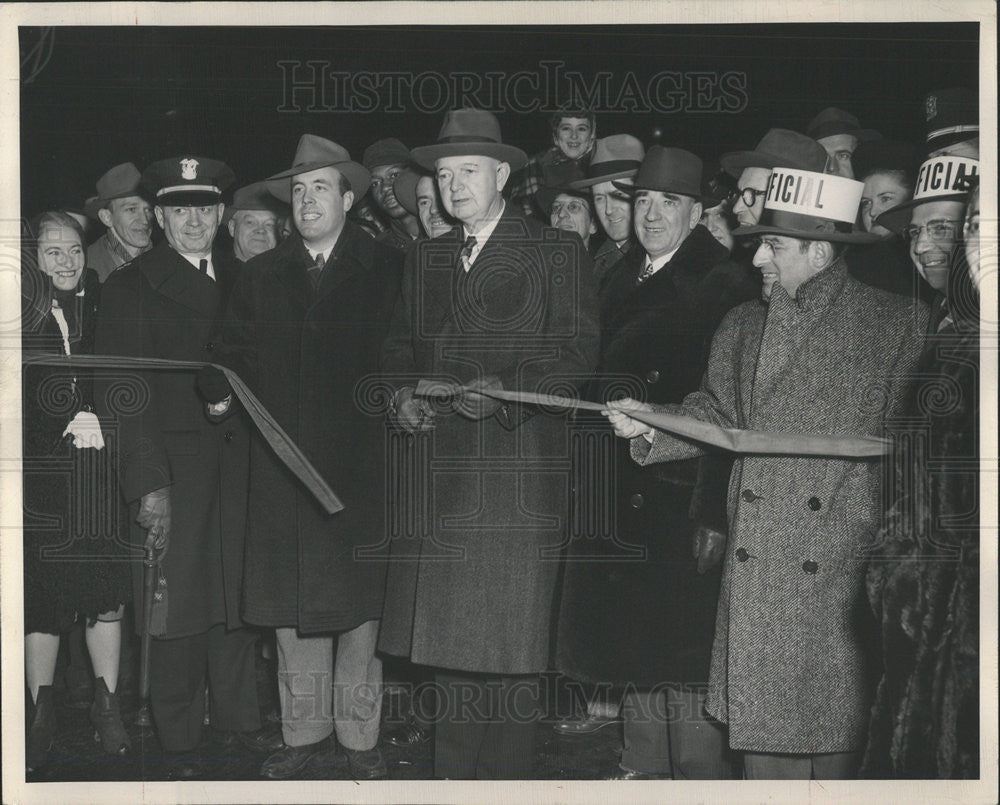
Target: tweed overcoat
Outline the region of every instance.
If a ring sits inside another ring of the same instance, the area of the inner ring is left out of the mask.
[[[256,432],[251,439],[250,495],[242,614],[250,623],[279,627],[297,626],[304,633],[347,630],[381,616],[386,564],[364,556],[385,542],[385,477],[386,431],[384,412],[365,402],[377,382],[379,351],[399,289],[403,256],[395,249],[376,242],[354,224],[347,221],[316,290],[306,270],[311,260],[298,233],[244,265],[232,294],[217,347],[218,359],[236,370],[341,499],[345,509],[328,515]]]
[[[709,497],[724,523],[731,459],[712,462],[712,457],[641,467],[631,460],[628,442],[613,437],[604,418],[597,415],[587,436],[595,444],[605,444],[612,450],[582,473],[574,499],[582,521],[586,512],[606,511],[608,532],[598,532],[600,521],[590,524],[595,532],[569,543],[564,570],[557,639],[557,668],[573,678],[594,682],[653,687],[665,683],[707,685],[721,569],[698,575],[692,549],[694,523],[690,510],[700,462],[713,463],[718,478]],[[713,335],[727,310],[760,294],[741,266],[729,260],[727,251],[703,226],[696,226],[668,263],[641,285],[635,285],[647,255],[639,245],[618,262],[604,285],[601,303],[601,352],[597,372],[585,396],[597,402],[624,391],[654,403],[678,403],[698,388],[707,363]]]
[[[156,636],[170,638],[199,634],[220,623],[238,628],[248,479],[249,427],[242,413],[218,423],[210,422],[196,389],[194,371],[100,371],[95,373],[95,405],[114,433],[110,448],[117,449],[119,486],[130,507],[130,534],[133,544],[142,546],[147,533],[134,522],[142,495],[167,486],[171,491],[172,522],[170,544],[160,567],[167,584],[166,623]],[[192,361],[213,361],[212,337],[238,269],[219,255],[212,256],[216,281],[201,273],[164,241],[109,276],[102,287],[94,353]],[[135,561],[133,576],[136,601],[141,603],[142,565]],[[136,625],[144,623],[139,612]]]
[[[457,670],[501,674],[528,674],[543,671],[548,664],[551,609],[560,554],[565,539],[570,467],[565,413],[505,404],[491,416],[474,422],[441,407],[433,433],[409,438],[412,456],[402,480],[415,496],[397,502],[400,520],[412,524],[414,531],[394,534],[380,644],[389,653],[410,657],[414,662]],[[597,358],[599,332],[591,262],[579,238],[524,218],[509,205],[468,273],[458,263],[463,229],[418,244],[407,255],[401,299],[383,349],[382,367],[392,387],[412,386],[418,378],[450,378],[464,384],[482,376],[499,376],[504,388],[568,393],[591,375]]]
[[[865,549],[874,537],[881,515],[882,461],[749,454],[735,461],[729,488],[730,531],[720,593],[707,710],[729,726],[731,747],[738,750],[779,753],[855,752],[863,747],[870,703],[871,623],[864,604]],[[901,409],[917,363],[927,314],[924,304],[861,284],[849,276],[842,259],[801,285],[794,300],[777,284],[768,303],[747,302],[728,313],[714,339],[709,364],[700,390],[688,396],[682,405],[664,408],[726,427],[833,435],[881,435],[887,418]],[[700,451],[696,445],[658,432],[651,447],[641,438],[632,441],[633,456],[646,464],[687,457]]]

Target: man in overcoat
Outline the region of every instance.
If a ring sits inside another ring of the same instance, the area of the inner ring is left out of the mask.
[[[119,484],[132,513],[131,541],[141,547],[149,529],[162,552],[160,590],[152,612],[151,707],[160,741],[166,752],[175,754],[172,774],[185,778],[205,771],[194,752],[201,738],[207,673],[213,728],[235,733],[257,751],[273,742],[260,729],[254,658],[255,633],[244,628],[239,614],[247,492],[248,428],[241,415],[219,424],[208,420],[192,372],[136,371],[126,374],[107,371],[99,374],[98,404],[117,427]],[[201,157],[186,156],[157,162],[147,168],[142,180],[155,200],[154,213],[166,240],[109,276],[104,284],[96,334],[95,353],[188,361],[214,361],[212,336],[238,269],[211,249],[223,212],[221,193],[235,178],[225,163]],[[134,563],[137,622],[143,624],[141,563]]]
[[[677,779],[728,777],[724,731],[703,712],[719,582],[718,564],[725,539],[725,487],[730,461],[705,458],[696,523],[691,514],[699,458],[668,466],[640,467],[631,460],[626,442],[614,439],[611,472],[605,469],[576,493],[587,507],[599,496],[613,523],[611,534],[570,543],[565,565],[557,647],[557,667],[572,677],[627,690],[623,706],[625,746],[620,763],[628,780],[668,774]],[[634,194],[636,247],[613,268],[604,285],[601,303],[602,343],[597,373],[585,396],[600,401],[625,390],[652,403],[679,402],[699,385],[716,327],[728,309],[755,296],[755,288],[741,267],[728,259],[728,252],[699,222],[704,202],[701,159],[682,149],[654,146],[646,155],[633,184],[619,183],[618,191]],[[694,551],[695,526],[713,526],[704,548],[715,542],[715,563]],[[666,712],[682,709],[687,717],[667,720]],[[712,507],[717,514],[706,522],[699,509]]]
[[[382,368],[396,390],[392,403],[395,422],[425,442],[428,460],[418,466],[419,477],[407,479],[420,490],[416,540],[393,539],[380,648],[436,669],[440,715],[435,728],[434,768],[436,777],[509,779],[531,777],[539,675],[548,665],[550,620],[560,547],[565,535],[569,470],[567,429],[562,417],[527,405],[505,403],[471,392],[459,396],[450,408],[413,395],[419,378],[448,380],[465,385],[537,392],[573,389],[592,372],[599,344],[591,263],[578,236],[534,224],[504,203],[501,192],[512,170],[524,165],[525,153],[501,142],[499,123],[490,112],[465,109],[447,113],[438,143],[413,150],[416,162],[435,171],[444,206],[462,225],[451,234],[420,242],[407,254],[401,299],[383,349]]]
[[[788,455],[742,455],[735,462],[729,485],[729,537],[720,593],[707,710],[729,726],[731,748],[744,752],[746,773],[750,779],[833,779],[853,776],[866,736],[871,692],[869,687],[871,636],[863,619],[864,549],[879,526],[882,471],[879,460]],[[849,276],[841,253],[845,245],[870,240],[871,235],[851,232],[864,185],[845,178],[776,167],[758,226],[737,228],[736,234],[761,236],[754,260],[762,272],[764,301],[747,302],[728,312],[715,336],[702,386],[680,404],[654,407],[729,428],[851,436],[881,435],[887,418],[901,409],[920,351],[920,336],[928,314],[922,303],[866,286]],[[644,466],[693,457],[703,451],[697,443],[651,429],[623,413],[636,402],[610,403],[608,415],[618,435],[631,439],[632,456]]]
[[[382,671],[375,649],[382,606],[386,564],[365,554],[385,541],[384,417],[367,407],[364,390],[377,373],[379,350],[399,288],[403,256],[387,245],[376,242],[345,217],[355,198],[367,192],[370,174],[337,143],[312,135],[301,137],[292,168],[266,180],[272,194],[291,205],[296,232],[278,246],[247,262],[230,299],[218,349],[220,360],[236,370],[344,502],[344,510],[330,516],[313,500],[262,439],[252,439],[243,616],[253,624],[276,628],[279,688],[284,745],[265,761],[261,774],[272,779],[290,779],[307,764],[348,764],[355,779],[385,777],[385,762],[376,746],[379,730]],[[227,393],[224,381],[218,393],[206,388],[206,400],[219,403]],[[335,729],[343,754],[328,740]]]

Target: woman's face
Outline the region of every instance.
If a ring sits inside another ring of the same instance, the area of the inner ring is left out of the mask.
[[[980,208],[979,199],[979,189],[977,188],[970,196],[969,202],[966,211],[964,234],[964,243],[965,255],[968,262],[968,269],[969,275],[977,290],[981,289],[982,274],[980,256],[979,219]]]
[[[54,287],[61,291],[71,291],[76,289],[84,268],[85,253],[78,233],[70,227],[53,224],[43,226],[39,235],[39,265],[42,271],[49,276]]]
[[[870,175],[865,179],[861,202],[861,210],[862,222],[867,231],[887,238],[891,233],[888,229],[874,224],[875,219],[883,212],[909,200],[911,195],[907,188],[894,176],[881,173],[875,173]]]
[[[728,216],[727,204],[723,203],[712,208],[704,210],[700,222],[712,234],[714,238],[731,252],[735,245],[735,239],[731,232]]]

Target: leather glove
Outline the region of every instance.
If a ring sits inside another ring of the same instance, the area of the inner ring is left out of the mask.
[[[435,414],[431,401],[425,398],[414,396],[415,388],[407,386],[400,389],[396,394],[391,410],[391,420],[409,433],[425,432],[433,429],[435,424],[434,419]]]
[[[454,411],[464,417],[471,420],[479,420],[484,419],[494,414],[502,404],[501,400],[466,390],[466,393],[454,403]],[[487,376],[476,380],[468,385],[470,389],[489,389],[502,390],[503,386],[499,378],[495,376]]]
[[[137,523],[149,531],[147,541],[152,540],[152,546],[161,553],[165,553],[169,544],[171,525],[171,500],[169,488],[162,488],[148,493],[142,496],[138,515],[136,519]]]
[[[204,366],[196,374],[196,388],[203,399],[210,404],[219,404],[232,394],[232,389],[224,373],[214,366]]]
[[[699,525],[696,529],[693,537],[692,552],[697,561],[697,574],[702,574],[719,564],[725,549],[727,535],[704,525]]]

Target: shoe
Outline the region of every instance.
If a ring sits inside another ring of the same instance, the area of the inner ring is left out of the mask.
[[[39,686],[33,709],[31,721],[25,747],[25,757],[26,773],[32,773],[37,771],[46,763],[54,741],[56,726],[55,710],[52,685]]]
[[[284,747],[282,731],[278,725],[270,723],[256,730],[232,733],[237,741],[245,748],[253,752],[273,754]]]
[[[117,695],[109,691],[104,678],[100,677],[95,682],[94,700],[90,710],[90,720],[95,728],[94,739],[101,743],[105,753],[116,755],[125,755],[131,751],[131,741],[125,729],[121,718],[119,702]]]
[[[166,778],[173,781],[184,780],[193,780],[202,778],[207,773],[207,764],[200,755],[194,751],[184,751],[182,752],[165,752],[164,756],[167,763]]]
[[[431,730],[410,718],[407,723],[384,732],[383,739],[391,745],[399,747],[407,747],[425,743],[431,739]]]
[[[671,774],[649,773],[620,768],[618,772],[604,778],[606,780],[612,781],[635,780],[672,780]]]
[[[386,763],[378,746],[368,750],[356,750],[344,749],[343,751],[347,758],[350,769],[352,780],[379,780],[388,778]]]
[[[554,731],[560,735],[571,736],[593,734],[605,727],[622,723],[622,719],[616,717],[598,716],[587,714],[582,717],[564,719],[555,723],[553,727]]]
[[[283,746],[268,757],[261,766],[260,773],[263,777],[274,780],[282,780],[291,778],[308,764],[315,757],[327,751],[330,747],[330,739],[324,739],[315,743],[297,747]]]

